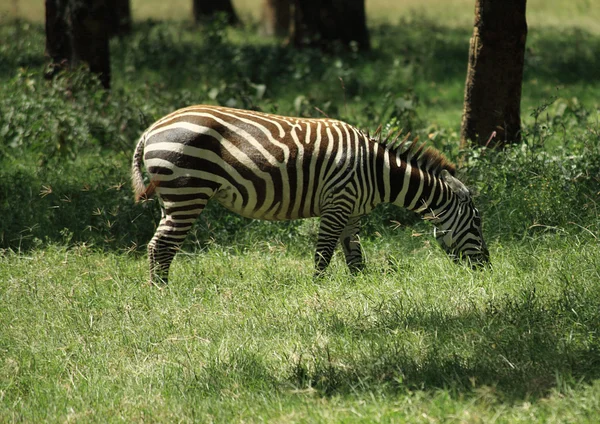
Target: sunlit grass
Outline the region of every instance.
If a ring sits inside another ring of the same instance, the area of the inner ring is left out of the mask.
[[[160,290],[146,286],[146,258],[121,254],[98,253],[85,248],[54,248],[22,254],[6,253],[0,258],[1,304],[0,421],[170,421],[289,420],[293,421],[386,420],[461,419],[486,422],[502,411],[500,422],[543,422],[559,413],[562,419],[592,420],[600,402],[597,370],[600,315],[598,311],[600,250],[595,242],[549,236],[526,242],[492,246],[494,269],[477,272],[454,265],[429,244],[429,237],[407,243],[417,250],[406,251],[401,236],[368,243],[369,268],[362,276],[350,277],[338,256],[325,279],[313,281],[310,247],[290,253],[284,243],[275,248],[261,243],[235,249],[216,246],[201,254],[181,255],[176,259],[171,285]]]

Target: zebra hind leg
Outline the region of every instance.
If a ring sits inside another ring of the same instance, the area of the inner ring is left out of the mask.
[[[363,270],[364,268],[363,254],[359,238],[359,234],[361,223],[360,217],[352,217],[349,221],[345,228],[344,228],[340,237],[341,242],[344,252],[347,265],[351,273],[355,274]]]
[[[165,240],[163,234],[155,233],[154,237],[148,245],[148,254],[150,270],[150,284],[159,287],[168,284],[168,276],[170,265],[180,245],[181,244],[169,242]]]
[[[175,210],[163,209],[163,215],[156,231],[152,239],[148,245],[148,255],[150,270],[150,284],[160,286],[168,284],[169,269],[174,257],[179,250],[194,223],[206,204],[204,201],[201,205],[195,204],[195,209],[183,212]]]

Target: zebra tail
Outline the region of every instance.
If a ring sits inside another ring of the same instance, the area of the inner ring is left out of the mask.
[[[150,198],[153,194],[158,183],[151,181],[147,188],[144,183],[142,170],[143,152],[145,145],[145,137],[143,134],[138,142],[133,156],[131,173],[132,185],[133,186],[135,202],[138,203],[140,200]]]

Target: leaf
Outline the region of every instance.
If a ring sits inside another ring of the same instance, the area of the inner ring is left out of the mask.
[[[296,97],[294,101],[294,108],[297,114],[300,114],[302,108],[302,104],[306,101],[306,97],[304,95],[300,95]]]
[[[255,87],[256,93],[255,95],[257,99],[261,99],[263,98],[266,91],[266,85],[264,84],[252,84],[252,86],[254,89]]]
[[[396,98],[395,103],[396,107],[401,110],[410,110],[414,108],[412,100],[408,99],[400,98]]]
[[[219,94],[220,90],[217,88],[215,87],[208,91],[208,96],[211,100],[215,100]]]

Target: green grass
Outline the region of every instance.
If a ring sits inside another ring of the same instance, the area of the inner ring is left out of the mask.
[[[600,191],[599,12],[586,1],[528,1],[529,32],[522,100],[523,143],[501,152],[457,149],[473,4],[467,0],[414,2],[367,1],[374,51],[365,56],[342,52],[327,56],[311,51],[296,51],[257,35],[253,26],[231,30],[218,24],[196,30],[188,23],[190,2],[171,2],[167,12],[152,2],[134,1],[135,30],[131,37],[112,41],[113,89],[106,94],[84,70],[61,75],[51,83],[44,79],[43,3],[23,0],[0,4],[0,229],[0,422],[549,422],[596,422],[600,399],[600,267],[598,195]],[[171,285],[161,290],[148,287],[144,247],[156,226],[158,211],[154,201],[135,206],[127,179],[135,140],[151,121],[181,106],[199,103],[228,104],[303,116],[329,115],[373,131],[379,124],[411,131],[460,162],[460,176],[475,191],[494,268],[477,272],[450,263],[430,236],[430,227],[411,214],[392,208],[380,208],[364,223],[368,268],[364,274],[351,278],[339,253],[324,279],[312,280],[316,221],[267,223],[239,218],[210,204],[172,267]],[[255,2],[234,1],[242,15],[258,17]],[[32,22],[7,22],[17,14]],[[144,21],[166,17],[175,21],[165,23]]]
[[[439,250],[430,248],[426,239],[415,241],[407,230],[392,237],[376,239],[366,245],[371,264],[364,274],[351,279],[338,256],[326,278],[316,282],[312,279],[312,260],[308,245],[295,250],[261,243],[234,248],[216,245],[201,254],[177,256],[171,285],[161,290],[146,286],[146,261],[138,255],[101,253],[82,247],[52,247],[23,254],[7,253],[0,258],[1,304],[0,421],[73,421],[77,422],[158,421],[388,422],[392,421],[541,422],[593,422],[599,405],[598,363],[600,356],[599,270],[600,250],[594,238],[553,236],[493,246],[494,269],[478,272],[452,265]]]

